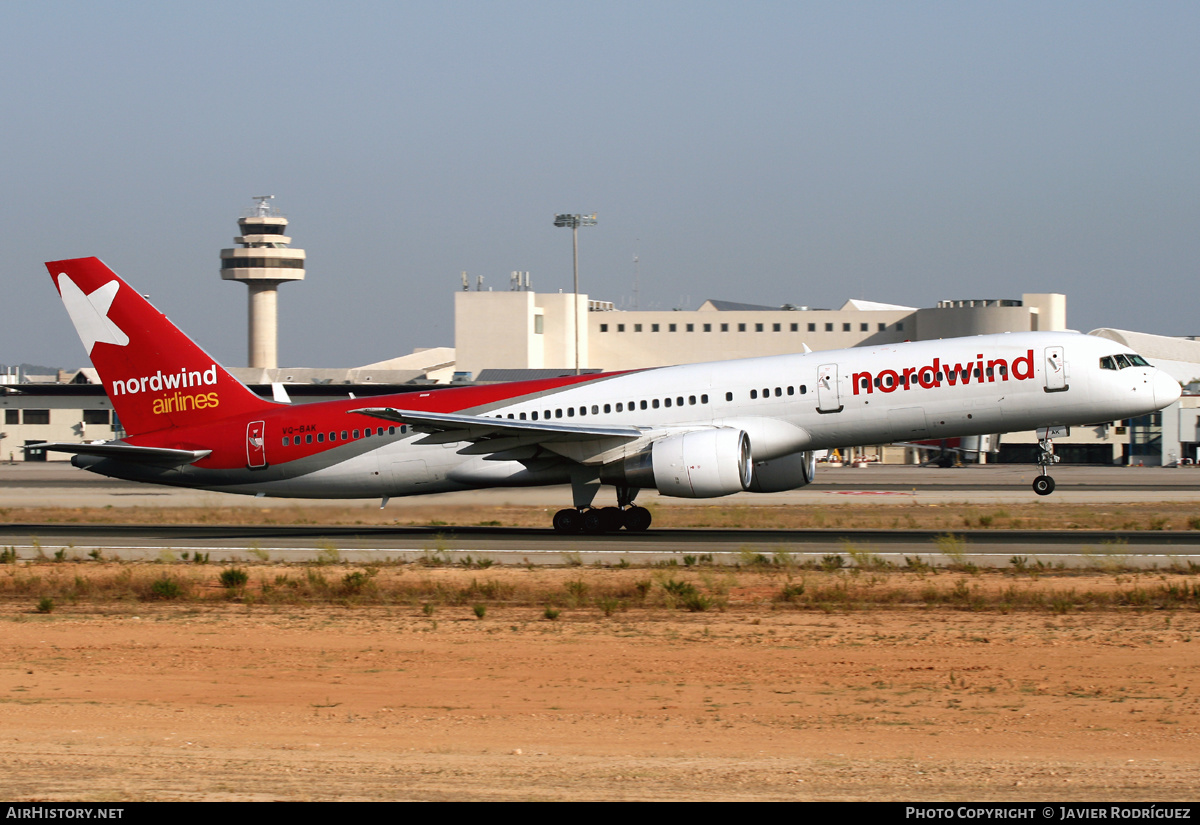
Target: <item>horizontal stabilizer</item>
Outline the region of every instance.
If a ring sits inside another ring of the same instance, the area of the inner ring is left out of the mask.
[[[175,466],[194,463],[209,455],[212,450],[193,450],[147,447],[131,445],[120,442],[95,442],[91,443],[69,442],[47,442],[37,444],[27,445],[25,449],[43,449],[124,461],[160,464]]]

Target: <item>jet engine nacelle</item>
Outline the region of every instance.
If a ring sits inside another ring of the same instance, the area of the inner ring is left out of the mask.
[[[601,481],[612,484],[655,489],[663,495],[687,498],[705,498],[729,495],[747,490],[752,478],[752,463],[749,436],[743,431],[729,427],[689,432],[656,440],[644,451],[604,467],[601,472]]]
[[[755,461],[753,465],[752,479],[747,488],[750,492],[763,493],[780,492],[800,488],[812,482],[815,476],[816,458],[812,451],[802,451],[766,461]]]

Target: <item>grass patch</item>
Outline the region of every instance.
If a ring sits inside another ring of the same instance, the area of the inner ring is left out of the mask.
[[[315,563],[228,567],[214,573],[181,560],[170,564],[158,562],[27,561],[5,567],[0,579],[0,598],[20,614],[43,602],[55,612],[129,608],[148,603],[224,607],[233,597],[247,609],[313,605],[369,606],[421,613],[430,618],[443,609],[526,609],[528,619],[556,620],[563,609],[590,611],[624,621],[662,611],[760,611],[765,604],[773,609],[827,612],[884,609],[1021,612],[1061,615],[1099,611],[1200,611],[1200,573],[1184,566],[1150,572],[1082,572],[1048,567],[1038,571],[1026,558],[1019,557],[1007,570],[912,575],[916,566],[865,571],[853,567],[739,568],[547,568],[497,567],[482,575],[476,568],[391,565],[335,570]],[[1028,575],[1012,576],[1023,567]]]

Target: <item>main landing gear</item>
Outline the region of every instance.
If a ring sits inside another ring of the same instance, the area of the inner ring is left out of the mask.
[[[651,513],[645,508],[633,504],[633,499],[640,489],[628,487],[617,487],[618,506],[598,508],[590,507],[590,502],[582,505],[577,502],[576,507],[560,510],[553,516],[553,527],[557,533],[577,533],[600,534],[608,532],[615,532],[623,528],[630,532],[641,532],[648,529],[652,520]]]
[[[1039,468],[1039,476],[1035,478],[1032,484],[1033,491],[1040,496],[1047,496],[1055,490],[1055,481],[1048,473],[1048,467],[1060,462],[1061,458],[1054,453],[1053,439],[1047,437],[1039,440],[1040,449],[1036,462]]]

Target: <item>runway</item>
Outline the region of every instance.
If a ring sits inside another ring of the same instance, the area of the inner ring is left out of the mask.
[[[1010,503],[1036,499],[1029,488],[1037,469],[1028,465],[974,465],[948,469],[895,465],[831,468],[821,463],[814,483],[797,490],[766,495],[743,493],[714,500],[742,505],[762,505],[830,503],[841,496],[872,495],[907,495],[923,503],[951,502]],[[0,501],[5,506],[127,507],[135,506],[166,507],[242,506],[251,507],[292,506],[296,500],[250,497],[108,479],[73,467],[67,462],[20,462],[0,465]],[[1181,468],[1112,467],[1060,465],[1053,473],[1059,487],[1048,500],[1070,503],[1188,500],[1200,502],[1200,466]],[[393,498],[389,507],[403,508],[407,502],[480,503],[507,503],[530,506],[565,507],[571,500],[569,488],[562,486],[523,488],[494,488],[411,498]],[[638,502],[654,502],[660,505],[695,504],[696,500],[673,499],[643,490]],[[314,504],[369,505],[369,500],[312,500]],[[604,488],[598,502],[606,504],[612,496],[611,488]]]
[[[0,545],[14,548],[19,559],[54,558],[85,560],[90,557],[130,560],[174,559],[204,553],[210,562],[296,562],[320,559],[373,563],[434,561],[454,563],[484,559],[503,564],[620,564],[622,559],[632,563],[694,563],[700,560],[720,565],[820,561],[839,555],[846,566],[880,559],[902,568],[918,559],[936,565],[967,562],[983,567],[1007,567],[1014,556],[1027,558],[1029,564],[1080,566],[1133,566],[1200,570],[1200,532],[971,530],[949,533],[924,530],[654,530],[641,534],[580,535],[565,537],[551,531],[492,527],[268,527],[20,524],[0,527]]]
[[[960,560],[988,567],[1006,567],[1014,556],[1071,566],[1119,565],[1184,569],[1200,565],[1200,531],[990,530],[781,530],[675,529],[626,534],[564,536],[545,530],[495,527],[133,526],[32,523],[0,525],[0,546],[13,548],[19,558],[87,558],[94,553],[124,559],[156,559],[203,553],[212,561],[305,561],[324,556],[359,562],[417,561],[435,556],[444,562],[485,559],[504,564],[600,564],[674,562],[681,564],[707,556],[715,564],[742,564],[764,559],[799,562],[841,555],[846,564],[873,556],[899,566],[916,557],[934,565]],[[863,469],[821,469],[818,482],[798,491],[769,495],[742,494],[718,500],[723,504],[753,505],[834,506],[848,497],[879,496],[881,503],[902,497],[925,505],[944,502],[994,504],[1036,500],[1028,486],[1036,471],[1023,466],[1003,465],[954,469],[878,466]],[[0,465],[0,499],[5,507],[127,507],[294,506],[295,500],[260,499],[115,481],[95,476],[61,463]],[[1054,473],[1059,482],[1053,501],[1082,503],[1196,501],[1200,513],[1200,469],[1064,467]],[[506,503],[551,509],[570,501],[565,487],[473,491],[394,501],[388,505],[402,515],[405,505]],[[664,507],[698,502],[644,494],[638,500]],[[369,503],[316,501],[313,505],[376,506]]]

